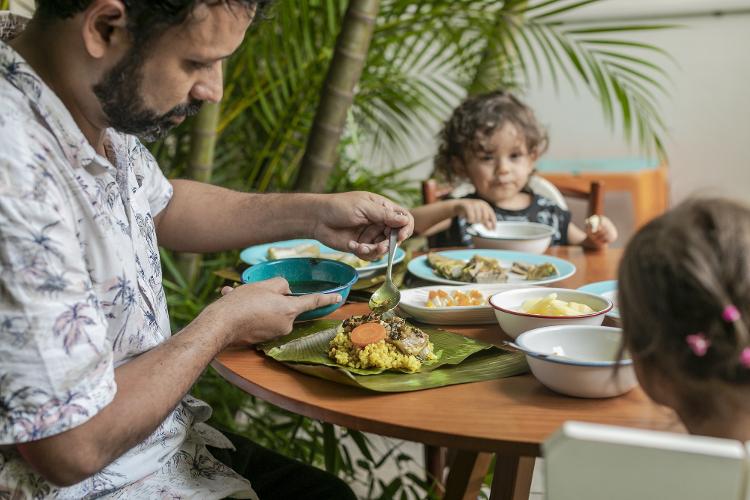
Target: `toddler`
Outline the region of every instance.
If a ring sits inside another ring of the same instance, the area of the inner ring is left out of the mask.
[[[633,358],[635,370],[642,387],[655,401],[673,408],[691,433],[748,441],[750,437],[750,337],[747,330],[750,317],[750,207],[722,199],[699,199],[686,202],[648,224],[636,234],[627,246],[619,271],[619,307],[623,324],[624,346]]]
[[[554,227],[553,245],[581,245],[592,248],[603,247],[617,238],[617,229],[607,217],[600,217],[597,224],[588,224],[585,231],[571,222],[570,212],[562,209],[551,201],[532,192],[528,185],[529,178],[534,172],[536,160],[545,152],[548,142],[546,134],[537,121],[531,109],[507,91],[496,91],[467,99],[453,113],[441,132],[441,143],[435,159],[435,175],[451,184],[461,180],[470,180],[476,192],[463,198],[442,201],[415,208],[412,212],[415,220],[415,234],[436,235],[436,246],[468,246],[472,239],[466,232],[467,226],[479,222],[492,229],[499,220],[539,222]]]

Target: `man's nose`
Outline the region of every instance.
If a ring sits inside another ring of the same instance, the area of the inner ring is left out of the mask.
[[[212,69],[203,76],[194,86],[191,92],[191,96],[194,100],[213,102],[219,102],[223,95],[223,79],[222,64],[218,61]]]

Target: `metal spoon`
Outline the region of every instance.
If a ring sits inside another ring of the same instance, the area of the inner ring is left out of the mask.
[[[515,351],[541,358],[564,357],[553,354],[546,354],[528,350],[511,341],[503,341],[502,344],[503,347],[509,349],[507,350]]]
[[[386,276],[384,283],[374,292],[370,299],[369,304],[370,309],[375,313],[382,314],[395,308],[400,303],[400,292],[393,283],[392,278],[392,268],[393,260],[397,244],[397,231],[391,230],[389,237],[388,258]]]

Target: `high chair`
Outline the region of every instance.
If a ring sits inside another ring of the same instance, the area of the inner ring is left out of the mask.
[[[584,200],[587,204],[586,216],[599,215],[603,214],[604,198],[604,183],[600,181],[592,181],[586,186],[579,183],[575,185],[562,185],[558,186],[541,176],[535,175],[529,179],[529,186],[535,193],[547,198],[562,208],[568,210],[568,204],[565,198]],[[452,191],[451,187],[439,184],[434,178],[422,182],[422,195],[424,204],[430,204],[448,198]],[[424,235],[431,239],[432,234],[428,231]]]
[[[545,488],[547,500],[705,500],[709,499],[734,500],[748,500],[748,463],[746,446],[740,441],[625,428],[578,422],[566,422],[561,429],[544,443],[543,452],[545,459]]]
[[[566,198],[583,200],[587,202],[587,215],[601,215],[603,211],[604,185],[603,181],[591,181],[587,189],[581,185],[562,185],[558,186],[543,177],[535,175],[530,178],[529,186],[534,192],[551,200],[564,209],[568,209]],[[452,187],[439,184],[434,178],[422,182],[422,195],[424,204],[430,204],[447,198],[452,192]]]

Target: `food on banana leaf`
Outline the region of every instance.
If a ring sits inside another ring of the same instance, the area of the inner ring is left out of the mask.
[[[276,260],[288,258],[292,258],[307,257],[334,260],[344,263],[356,268],[365,267],[369,262],[359,258],[352,254],[336,252],[322,253],[318,244],[314,243],[305,243],[292,247],[272,247],[268,249],[267,256],[269,260]]]
[[[372,313],[367,315],[353,316],[345,321],[338,327],[336,336],[330,341],[328,356],[338,364],[355,368],[379,368],[415,372],[421,368],[423,362],[437,359],[433,351],[434,347],[427,334],[398,317],[385,317]]]
[[[495,259],[474,255],[468,262],[457,259],[451,259],[435,253],[429,253],[427,259],[430,266],[435,270],[436,274],[447,279],[475,283],[497,283],[506,282],[508,278],[507,270],[503,268],[500,262]]]
[[[480,306],[488,304],[487,299],[480,291],[473,289],[464,291],[460,290],[454,290],[450,293],[442,289],[429,291],[426,307],[431,308],[453,307],[464,306]]]
[[[511,269],[511,272],[524,276],[526,280],[537,280],[557,275],[559,270],[551,263],[544,263],[536,265],[519,262],[513,262]]]

